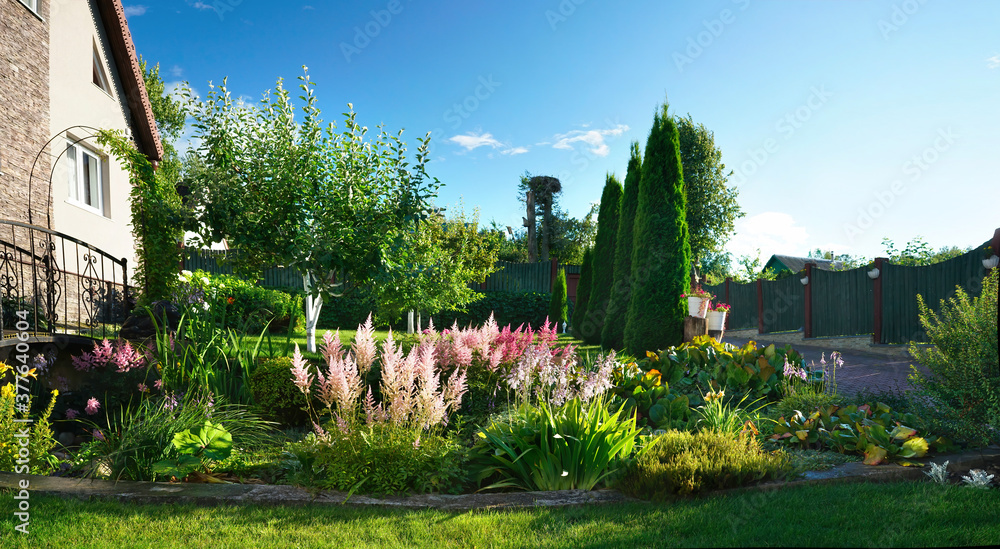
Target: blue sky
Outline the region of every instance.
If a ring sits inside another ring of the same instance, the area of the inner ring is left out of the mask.
[[[881,254],[883,236],[901,245],[920,234],[934,247],[979,245],[1000,226],[1000,3],[991,1],[854,1],[724,0],[699,2],[566,0],[527,2],[422,2],[409,0],[273,2],[253,0],[143,0],[125,5],[138,54],[159,65],[167,82],[187,81],[201,94],[227,76],[230,91],[256,100],[281,77],[291,84],[307,65],[326,119],[336,122],[351,101],[361,124],[405,130],[413,150],[418,136],[432,131],[431,173],[444,183],[438,204],[481,209],[481,221],[518,226],[523,213],[515,195],[519,174],[552,175],[563,181],[562,205],[578,218],[599,198],[607,171],[624,177],[630,141],[644,143],[656,108],[667,98],[673,114],[690,115],[713,131],[746,213],[727,249],[737,256],[752,253],[802,255],[815,248],[871,257]]]

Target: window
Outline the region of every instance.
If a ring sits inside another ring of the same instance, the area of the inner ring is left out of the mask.
[[[69,201],[105,216],[104,197],[104,180],[105,168],[102,158],[77,144],[68,144],[66,153],[69,176]]]
[[[38,10],[38,0],[20,0],[21,3],[37,14]]]
[[[94,84],[110,95],[111,93],[104,67],[104,66],[99,55],[95,43],[93,54],[93,73],[92,78]]]

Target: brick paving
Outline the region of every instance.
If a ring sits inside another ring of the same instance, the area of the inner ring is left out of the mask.
[[[884,356],[849,349],[843,350],[830,346],[823,346],[818,340],[815,345],[796,344],[791,346],[804,357],[807,365],[814,363],[818,365],[823,353],[828,360],[832,351],[840,351],[844,362],[843,367],[837,370],[836,377],[839,393],[852,396],[862,390],[901,392],[909,391],[913,389],[907,378],[912,370],[910,365],[916,365],[926,374],[926,369],[910,357]],[[778,347],[784,347],[785,343],[768,340],[767,335],[763,334],[753,338],[724,336],[721,341],[738,346],[743,346],[751,339],[760,344],[774,343]]]

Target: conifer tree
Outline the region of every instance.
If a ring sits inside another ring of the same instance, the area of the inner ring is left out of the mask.
[[[619,221],[619,210],[623,193],[622,185],[613,174],[608,174],[602,195],[598,218],[598,230],[594,247],[593,274],[587,312],[580,330],[587,342],[591,344],[599,344],[614,278],[614,266],[615,244]]]
[[[633,240],[633,228],[638,198],[638,192],[641,176],[642,159],[637,140],[631,143],[631,153],[626,174],[623,194],[619,214],[619,224],[616,236],[614,262],[614,281],[612,286],[601,336],[602,348],[621,350],[624,345],[624,333],[631,292],[631,259]]]
[[[653,351],[680,344],[683,338],[683,323],[686,311],[679,296],[689,290],[690,262],[690,251],[686,218],[686,199],[684,190],[678,131],[665,103],[655,116],[645,149],[634,230],[634,240],[632,254],[632,289],[624,340],[626,349],[635,356],[644,356],[646,351]]]
[[[581,327],[584,323],[585,316],[591,291],[593,260],[593,248],[588,248],[584,253],[581,269],[581,275],[577,285],[576,299],[572,321],[572,333],[576,338],[584,339],[581,331]]]
[[[553,284],[550,306],[549,319],[557,325],[557,328],[561,328],[561,323],[569,320],[568,315],[568,304],[567,285],[565,269],[559,267],[557,277]]]

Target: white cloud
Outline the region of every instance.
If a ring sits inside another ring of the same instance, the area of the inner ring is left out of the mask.
[[[471,132],[467,135],[460,135],[449,138],[448,141],[455,143],[470,151],[483,146],[489,146],[493,148],[501,147],[502,143],[497,140],[489,133],[485,133],[478,135],[474,132]]]
[[[203,10],[207,10],[214,9],[212,5],[199,1],[197,1],[190,5],[196,9]]]
[[[987,64],[988,68],[993,69],[1000,68],[1000,54],[997,54],[987,59]]]
[[[526,147],[520,146],[511,148],[501,151],[501,154],[514,156],[513,155],[523,154],[529,152],[529,149]]]
[[[180,66],[176,65],[174,65],[170,70],[170,74],[175,78],[180,78],[183,74],[183,70]]]
[[[126,17],[134,17],[141,16],[145,14],[147,10],[147,6],[141,5],[136,5],[132,6],[124,6],[124,13]]]
[[[304,10],[314,10],[315,8],[311,5],[305,5],[301,8]]]
[[[761,263],[765,263],[773,254],[786,255],[804,255],[807,251],[808,234],[805,228],[797,225],[792,215],[780,212],[765,212],[753,216],[739,219],[735,223],[736,233],[726,246],[726,250],[733,254],[734,259],[744,255],[754,257],[758,248],[761,252]]]
[[[605,137],[610,136],[618,136],[629,130],[629,126],[622,124],[617,124],[614,128],[599,130],[573,130],[564,134],[558,134],[554,136],[554,141],[553,148],[568,150],[574,150],[573,143],[581,142],[589,146],[589,152],[597,156],[607,156],[610,149],[604,141]]]

